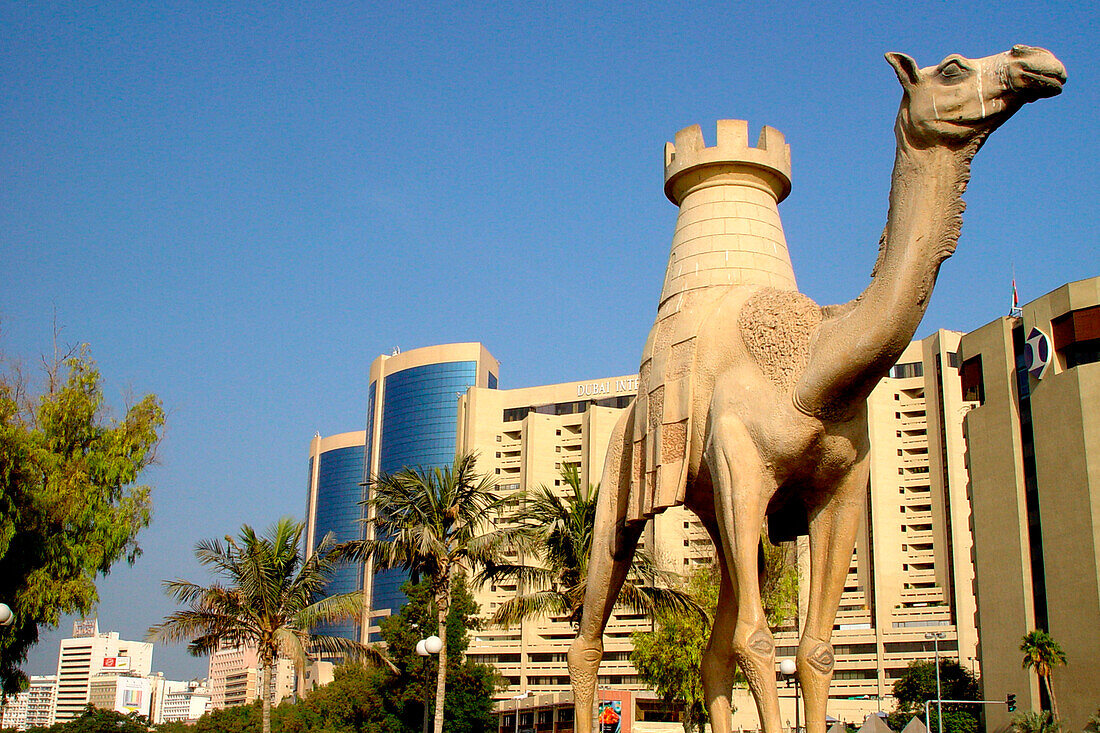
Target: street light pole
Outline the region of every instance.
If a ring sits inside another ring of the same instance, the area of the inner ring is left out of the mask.
[[[424,639],[421,639],[417,644],[415,649],[417,654],[425,657],[437,654],[442,650],[442,641],[438,636],[432,635]],[[423,722],[422,733],[429,733],[430,723],[431,721],[429,712],[430,708],[431,691],[430,687],[425,693]],[[417,627],[414,623],[413,628]]]
[[[527,698],[530,694],[529,690],[513,697],[516,701],[515,716],[515,733],[519,733],[519,729],[520,721],[519,723],[520,711],[520,700]]]
[[[15,616],[8,604],[0,603],[0,626],[10,626],[14,624]]]
[[[789,687],[793,678],[795,690],[795,726],[794,733],[799,733],[800,729],[800,712],[799,708],[800,698],[799,694],[800,690],[799,681],[796,674],[797,668],[796,661],[792,659],[783,659],[780,664],[780,672],[787,677],[787,684]]]
[[[939,733],[943,733],[942,708],[942,698],[940,672],[940,668],[938,654],[938,641],[946,636],[944,632],[932,632],[924,634],[926,639],[932,639],[934,643],[934,653],[936,672],[936,693],[937,703],[938,729]]]

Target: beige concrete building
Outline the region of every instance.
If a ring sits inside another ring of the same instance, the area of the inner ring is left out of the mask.
[[[73,637],[61,640],[58,661],[54,718],[55,722],[65,722],[79,716],[88,703],[92,679],[100,675],[106,678],[121,674],[147,676],[151,670],[153,643],[122,640],[117,632],[100,633],[96,618],[74,622]]]
[[[151,719],[154,679],[149,677],[101,673],[92,678],[89,685],[89,703],[97,708],[118,712],[126,715],[137,714]]]
[[[230,647],[221,649],[210,656],[209,660],[207,686],[211,710],[250,703],[260,698],[264,688],[258,653],[254,647]],[[294,694],[295,674],[291,660],[279,659],[276,668],[276,692],[275,703]]]
[[[894,681],[913,659],[932,659],[933,645],[924,634],[943,632],[939,652],[973,666],[977,645],[962,423],[967,406],[961,400],[957,351],[960,334],[941,331],[911,346],[869,399],[872,463],[867,514],[852,561],[834,635],[837,663],[829,711],[838,718],[859,721],[865,712],[893,708],[888,698]],[[561,467],[576,464],[585,482],[598,482],[611,429],[637,388],[637,376],[626,376],[509,390],[473,387],[459,400],[458,449],[479,452],[479,469],[492,472],[505,492],[560,484]],[[564,658],[574,632],[565,620],[542,619],[509,629],[490,628],[478,632],[468,651],[475,660],[494,664],[511,685],[497,695],[503,700],[525,692],[540,695],[567,693],[569,682]],[[707,533],[688,511],[672,508],[651,522],[642,540],[666,567],[685,573],[712,560],[714,550]],[[602,689],[643,689],[629,658],[631,632],[650,627],[646,619],[625,612],[613,614],[605,635],[605,658],[599,674]],[[487,614],[516,591],[511,585],[483,588],[477,599]],[[797,646],[795,628],[778,634],[778,657],[793,657]],[[745,692],[735,724],[755,728],[755,707]],[[785,700],[784,715],[793,715],[793,699]]]
[[[1100,388],[1100,277],[1070,283],[1022,307],[1019,317],[1000,318],[962,338],[963,386],[975,405],[965,419],[969,454],[984,697],[997,700],[1013,692],[1022,711],[1046,708],[1034,674],[1021,669],[1020,637],[1036,627],[1048,630],[1067,652],[1068,666],[1055,671],[1055,685],[1065,730],[1080,730],[1100,703],[1100,680],[1092,669],[1100,654]],[[1004,706],[987,706],[989,730],[1002,729],[1009,720]]]

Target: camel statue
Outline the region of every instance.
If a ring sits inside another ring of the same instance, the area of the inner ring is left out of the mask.
[[[834,662],[830,638],[856,535],[868,478],[867,398],[910,341],[926,309],[941,264],[956,248],[972,159],[988,135],[1027,102],[1059,94],[1066,79],[1064,66],[1045,49],[1018,45],[1003,53],[975,60],[953,55],[923,70],[906,54],[886,54],[904,90],[895,126],[897,147],[887,219],[870,285],[849,304],[820,307],[797,291],[775,205],[790,192],[789,148],[775,129],[765,127],[756,147],[748,147],[745,122],[719,121],[717,147],[705,147],[698,125],[680,132],[666,148],[666,194],[680,209],[656,320],[643,352],[638,395],[615,427],[605,464],[582,619],[568,655],[579,733],[592,733],[594,696],[604,631],[646,521],[670,506],[684,505],[698,516],[713,538],[722,575],[718,609],[702,664],[703,685],[714,732],[730,733],[730,698],[736,661],[747,678],[765,733],[781,733],[774,642],[761,606],[757,557],[764,526],[775,540],[809,535],[810,572],[807,610],[795,663],[803,692],[808,733],[825,733],[826,707]]]

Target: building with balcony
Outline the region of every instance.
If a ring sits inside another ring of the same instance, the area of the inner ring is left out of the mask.
[[[1021,668],[1020,638],[1033,629],[1045,629],[1064,647],[1069,667],[1055,669],[1054,676],[1063,726],[1067,730],[1082,730],[1100,700],[1100,680],[1089,669],[1100,652],[1100,457],[1100,277],[1071,282],[1023,306],[1017,316],[1000,318],[964,336],[961,343],[962,385],[973,407],[966,418],[975,550],[978,623],[984,697],[994,700],[1015,693],[1021,711],[1050,707],[1033,673]],[[1003,729],[1009,718],[1003,706],[987,706],[988,729]]]
[[[264,690],[263,675],[257,650],[253,647],[223,647],[209,657],[207,687],[210,698],[210,710],[247,704],[260,698]],[[275,704],[293,694],[296,682],[294,668],[290,660],[280,658],[276,665],[276,679]]]
[[[79,716],[86,705],[90,702],[91,681],[98,676],[108,678],[122,674],[143,677],[148,675],[151,670],[153,643],[122,640],[117,632],[100,633],[96,618],[74,622],[73,637],[61,640],[56,677],[57,683],[54,710],[54,722],[65,722]]]

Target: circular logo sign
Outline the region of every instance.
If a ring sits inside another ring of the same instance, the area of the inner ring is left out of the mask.
[[[1025,365],[1029,374],[1037,379],[1041,379],[1050,363],[1052,352],[1049,338],[1037,328],[1033,327],[1026,338],[1024,353]]]

